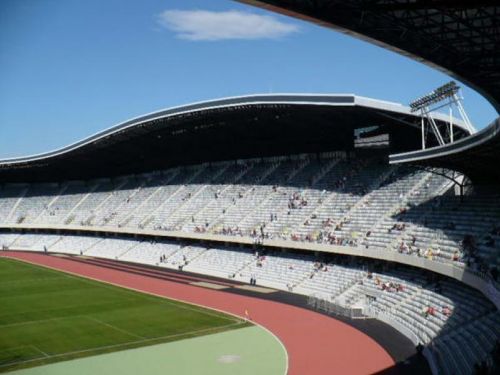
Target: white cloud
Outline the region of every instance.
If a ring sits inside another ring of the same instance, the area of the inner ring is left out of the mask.
[[[166,10],[159,15],[159,23],[164,27],[175,32],[178,38],[196,41],[212,41],[234,39],[244,39],[248,40],[257,39],[275,39],[283,37],[296,32],[299,30],[298,26],[288,23],[283,22],[271,16],[263,15],[240,11],[223,11],[219,12],[203,10]]]

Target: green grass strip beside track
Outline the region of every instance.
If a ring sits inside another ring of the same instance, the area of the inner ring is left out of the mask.
[[[134,375],[138,374],[149,375],[162,375],[166,374],[187,375],[256,375],[283,375],[286,370],[286,354],[278,341],[270,333],[259,327],[253,326],[236,330],[141,348],[96,356],[17,371],[11,375],[85,375],[89,374],[112,375]]]
[[[0,372],[7,371],[88,356],[178,340],[240,328],[248,326],[246,322],[227,315],[190,305],[128,290],[13,260],[2,258],[0,262]]]

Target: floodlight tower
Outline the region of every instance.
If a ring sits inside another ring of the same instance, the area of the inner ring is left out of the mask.
[[[450,121],[448,131],[448,137],[449,143],[454,143],[453,124],[453,107],[456,107],[461,118],[470,134],[474,134],[476,130],[470,121],[463,107],[462,102],[463,98],[460,93],[460,87],[453,81],[452,81],[434,90],[430,93],[419,98],[410,103],[411,112],[420,112],[421,118],[422,140],[422,149],[426,149],[426,135],[427,131],[426,124],[426,119],[440,146],[446,144],[445,139],[432,115],[433,112],[445,107],[449,107]]]

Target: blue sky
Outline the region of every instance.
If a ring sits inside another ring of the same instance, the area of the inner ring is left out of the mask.
[[[25,155],[51,150],[63,146],[135,116],[172,106],[208,99],[252,93],[288,92],[349,93],[408,104],[411,100],[450,80],[447,76],[412,60],[337,32],[228,0],[142,0],[1,0],[0,5],[0,158]],[[464,88],[465,107],[477,128],[482,128],[497,116],[491,105],[475,92]]]

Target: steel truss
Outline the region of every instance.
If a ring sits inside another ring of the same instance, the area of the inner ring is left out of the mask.
[[[454,183],[454,185],[459,187],[460,195],[462,201],[464,196],[470,189],[473,185],[470,179],[462,173],[444,168],[440,167],[413,165],[412,167],[415,169],[421,170],[441,176],[446,178]]]

